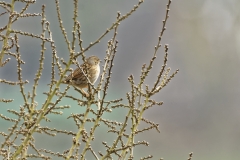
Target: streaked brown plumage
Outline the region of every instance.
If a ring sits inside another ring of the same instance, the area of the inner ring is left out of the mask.
[[[89,95],[83,90],[81,89],[89,87],[88,86],[88,83],[87,76],[89,80],[92,84],[94,84],[99,76],[100,72],[100,59],[96,56],[90,56],[90,57],[86,59],[86,63],[85,63],[81,65],[82,70],[80,68],[75,69],[73,73],[71,74],[63,80],[63,83],[68,84],[70,84],[78,88],[87,96]],[[82,71],[83,69],[85,76]]]

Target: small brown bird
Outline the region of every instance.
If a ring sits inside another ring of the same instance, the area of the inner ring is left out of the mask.
[[[90,56],[90,57],[86,59],[86,63],[81,64],[81,68],[78,68],[74,70],[72,74],[71,74],[62,81],[62,83],[69,84],[74,86],[81,90],[88,98],[89,95],[82,89],[88,87],[88,80],[93,84],[95,83],[99,76],[100,72],[100,59],[96,56]],[[82,71],[83,69],[84,73]]]

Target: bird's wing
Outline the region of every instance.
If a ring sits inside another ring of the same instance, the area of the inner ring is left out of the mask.
[[[71,80],[75,80],[80,78],[84,78],[85,80],[85,76],[82,72],[82,69],[86,75],[87,72],[85,71],[89,70],[90,66],[88,65],[86,65],[82,64],[81,66],[81,70],[79,67],[75,69],[73,73],[69,74],[68,78],[67,76],[66,79],[65,78],[63,82],[66,83],[67,83]]]

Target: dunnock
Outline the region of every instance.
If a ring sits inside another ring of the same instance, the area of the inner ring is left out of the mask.
[[[81,68],[78,68],[74,70],[72,74],[71,74],[62,81],[62,83],[69,84],[74,86],[80,89],[88,98],[89,95],[82,89],[88,87],[88,80],[93,84],[94,84],[99,76],[100,72],[100,59],[96,56],[90,56],[90,57],[86,59],[86,63],[81,64]],[[82,72],[83,70],[84,72],[84,73]]]

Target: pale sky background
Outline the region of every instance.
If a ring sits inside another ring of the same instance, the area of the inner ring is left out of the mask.
[[[190,0],[173,0],[170,9],[170,18],[167,23],[167,29],[164,34],[162,44],[169,44],[169,52],[168,65],[173,71],[180,70],[176,77],[159,94],[154,97],[157,101],[164,101],[164,105],[160,107],[154,107],[145,114],[146,118],[160,124],[161,133],[151,131],[139,136],[139,140],[145,140],[150,142],[150,147],[140,147],[136,149],[136,160],[151,153],[158,160],[161,156],[165,160],[187,160],[189,152],[193,152],[193,160],[238,160],[240,156],[240,97],[240,75],[239,71],[240,63],[240,0]],[[153,53],[165,14],[167,0],[145,0],[144,4],[130,17],[121,23],[118,33],[119,46],[114,65],[112,78],[109,91],[108,99],[114,99],[125,96],[129,89],[127,77],[132,73],[138,80],[142,64],[148,62]],[[90,0],[79,2],[79,15],[78,19],[81,23],[82,37],[84,46],[97,39],[115,20],[117,11],[123,14],[129,11],[138,0]],[[20,38],[21,54],[26,63],[23,68],[23,78],[30,81],[29,87],[32,86],[35,73],[38,67],[38,61],[40,53],[40,41],[21,36]],[[41,0],[28,9],[30,13],[41,13],[41,5],[46,3],[46,17],[50,24],[59,57],[67,58],[68,52],[59,28],[54,1],[46,0]],[[44,147],[48,149],[56,148],[54,151],[61,151],[70,147],[71,137],[65,138],[62,134],[55,138],[43,136],[35,134],[40,137],[36,144],[39,148]],[[43,74],[38,92],[38,105],[43,104],[45,96],[41,93],[47,90],[47,85],[50,81],[51,51],[47,44],[46,58]],[[14,98],[15,102],[8,104],[0,104],[7,107],[1,107],[2,113],[6,113],[7,108],[17,108],[22,104],[22,100],[15,98],[19,88],[9,87],[4,84],[0,84],[0,98]],[[71,110],[65,112],[66,116],[59,116],[53,117],[53,124],[45,124],[61,129],[65,128],[74,130],[75,126],[72,122],[66,120],[67,115],[73,112],[79,113],[78,107],[67,99],[63,104],[72,104]],[[26,18],[13,25],[14,29],[31,32],[37,34],[41,33],[40,18]],[[72,1],[59,0],[64,24],[69,36],[71,36],[72,24]],[[103,60],[107,46],[107,42],[113,35],[109,34],[98,44],[85,54],[90,55],[97,55]],[[0,69],[0,79],[16,80],[16,74],[15,62],[12,62]],[[161,48],[157,56],[157,61],[147,81],[151,86],[163,62],[164,48]],[[105,118],[121,120],[125,115],[116,110],[112,114],[108,114]],[[8,124],[0,119],[0,131],[6,131]],[[101,130],[96,138],[106,138],[105,132]],[[68,94],[77,94],[72,88]],[[100,140],[95,146],[98,147],[102,145]],[[3,25],[6,19],[0,17]],[[23,6],[17,5],[16,10]]]

